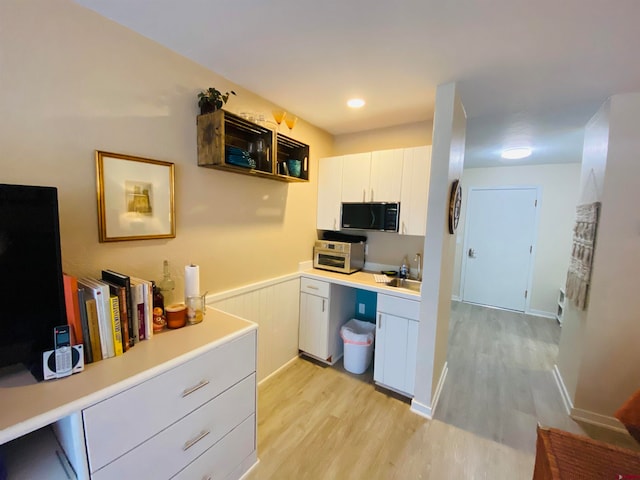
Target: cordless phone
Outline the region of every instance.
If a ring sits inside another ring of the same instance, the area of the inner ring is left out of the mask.
[[[59,378],[71,375],[72,371],[72,350],[70,340],[70,327],[66,325],[54,327],[55,368],[55,374],[56,378]]]

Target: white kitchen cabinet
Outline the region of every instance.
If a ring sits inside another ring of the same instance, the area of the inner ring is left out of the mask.
[[[405,235],[415,235],[424,236],[426,231],[426,224],[431,157],[431,146],[416,147],[404,149],[403,154],[402,182],[400,200],[401,204],[399,233]]]
[[[342,193],[343,161],[343,157],[339,156],[320,159],[318,169],[318,195],[317,218],[317,229],[324,230],[331,230],[336,231],[340,229]]]
[[[408,396],[413,396],[415,381],[415,376],[420,302],[386,295],[378,294],[376,342],[375,349],[374,381],[382,386]]]
[[[303,277],[301,281],[300,305],[299,350],[305,354],[329,364],[334,364],[343,354],[343,343],[340,337],[340,327],[354,316],[355,310],[355,289],[336,284]]]
[[[352,154],[343,156],[342,184],[342,202],[361,202],[370,201],[369,197],[371,162],[371,153],[366,153]]]
[[[343,157],[342,202],[399,202],[402,178],[403,149],[394,149],[361,154],[347,155]]]

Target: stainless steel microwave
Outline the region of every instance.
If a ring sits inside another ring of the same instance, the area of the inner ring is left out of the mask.
[[[341,226],[342,229],[370,230],[393,232],[398,232],[400,207],[400,203],[376,202],[368,203],[342,203]]]

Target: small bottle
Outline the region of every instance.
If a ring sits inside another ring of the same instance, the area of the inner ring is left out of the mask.
[[[168,261],[164,259],[163,266],[163,279],[159,283],[159,289],[162,295],[163,295],[164,303],[168,305],[173,301],[173,293],[175,289],[175,281],[171,277],[169,270]]]
[[[409,264],[406,255],[403,259],[402,263],[399,270],[399,278],[405,279],[409,277]]]
[[[152,280],[153,298],[153,330],[155,334],[163,330],[166,324],[166,320],[164,308],[164,298],[162,294],[154,282]]]

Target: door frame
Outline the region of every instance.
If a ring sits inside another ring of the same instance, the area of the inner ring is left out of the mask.
[[[532,294],[533,275],[537,246],[537,242],[539,230],[539,224],[542,196],[542,187],[538,185],[506,185],[484,186],[472,186],[467,188],[467,205],[470,199],[472,191],[493,190],[535,190],[537,203],[535,210],[534,221],[534,237],[532,240],[532,250],[529,261],[527,276],[527,290],[528,294],[525,300],[524,314],[528,314],[531,312],[530,305]],[[460,282],[460,301],[464,301],[464,293],[467,263],[468,240],[470,217],[468,208],[465,213],[465,221]],[[497,307],[486,306],[489,308],[501,308]]]

